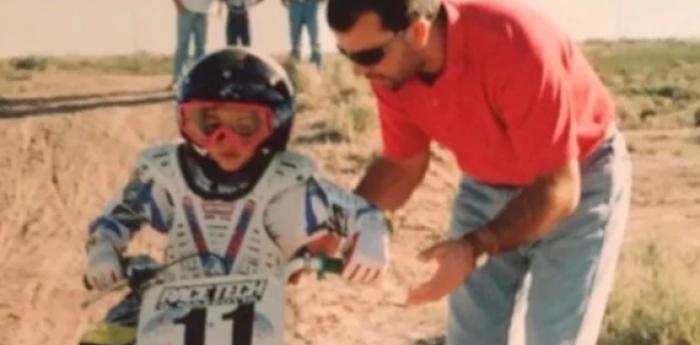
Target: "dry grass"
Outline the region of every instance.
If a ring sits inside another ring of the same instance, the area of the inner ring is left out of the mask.
[[[593,41],[583,44],[584,49],[605,82],[616,96],[621,120],[625,128],[674,128],[700,125],[700,41],[683,41],[666,40],[662,41],[619,41],[615,42]],[[100,58],[31,56],[0,60],[0,78],[7,80],[22,80],[44,71],[65,71],[76,73],[147,75],[169,74],[171,66],[171,57],[140,52],[133,55],[104,57]],[[364,83],[353,76],[347,65],[338,56],[332,55],[325,58],[327,62],[321,77],[314,73],[308,64],[296,64],[280,56],[276,57],[285,64],[302,94],[300,101],[302,107],[319,109],[328,105],[354,104],[357,99],[370,95]],[[349,128],[365,128],[366,123],[364,105],[361,109],[351,110],[358,117]]]

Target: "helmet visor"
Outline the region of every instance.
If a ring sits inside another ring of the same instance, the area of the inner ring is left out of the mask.
[[[181,127],[185,133],[194,144],[206,148],[224,141],[226,145],[249,147],[258,145],[272,134],[272,121],[271,110],[267,107],[256,105],[231,102],[203,102],[195,101],[180,105]]]

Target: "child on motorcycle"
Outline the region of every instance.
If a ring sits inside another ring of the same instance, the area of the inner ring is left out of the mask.
[[[133,236],[146,224],[167,237],[168,242],[163,261],[170,262],[194,253],[198,255],[172,267],[173,279],[187,279],[215,275],[281,272],[286,262],[303,251],[320,252],[345,259],[342,278],[358,282],[373,282],[385,269],[388,258],[388,228],[380,211],[359,197],[314,174],[315,164],[310,158],[286,149],[295,113],[295,93],[289,78],[277,62],[245,48],[228,48],[209,54],[197,62],[184,78],[177,95],[177,124],[184,140],[152,146],[141,152],[130,180],[90,225],[87,246],[86,284],[101,291],[124,277],[122,254]],[[81,344],[121,345],[134,343],[140,303],[135,293],[131,293],[108,312],[104,320],[80,339]]]

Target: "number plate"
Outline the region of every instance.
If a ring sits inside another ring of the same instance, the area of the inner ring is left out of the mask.
[[[137,340],[137,345],[280,345],[282,341],[284,322],[284,287],[277,278],[268,276],[224,276],[201,279],[179,281],[153,287],[146,292],[141,309]]]

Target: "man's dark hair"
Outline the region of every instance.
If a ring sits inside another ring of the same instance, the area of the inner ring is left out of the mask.
[[[346,32],[352,28],[360,16],[368,12],[375,12],[381,20],[382,27],[387,30],[396,32],[407,28],[413,20],[422,17],[431,20],[438,14],[440,6],[440,0],[328,0],[327,9],[327,21],[331,29],[337,32]]]

